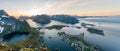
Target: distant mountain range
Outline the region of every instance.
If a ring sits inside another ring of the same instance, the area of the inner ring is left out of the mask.
[[[42,24],[47,24],[51,22],[50,20],[53,20],[65,23],[70,24],[75,24],[79,22],[79,21],[76,16],[64,15],[53,15],[51,16],[47,15],[43,14],[45,15],[40,15],[32,16],[31,19],[36,22]]]
[[[50,17],[51,20],[55,20],[58,21],[69,24],[75,24],[79,22],[79,21],[76,17],[76,16],[64,15],[54,15]]]

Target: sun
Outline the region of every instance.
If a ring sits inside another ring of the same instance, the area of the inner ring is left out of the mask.
[[[37,15],[41,14],[41,11],[36,9],[32,9],[28,12],[32,15]]]

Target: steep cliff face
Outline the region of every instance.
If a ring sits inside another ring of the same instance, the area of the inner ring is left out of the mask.
[[[3,9],[1,12],[0,10],[0,36],[3,36],[12,32],[17,31],[22,31],[24,27],[29,27],[29,24],[25,21],[21,21],[13,17],[8,15]],[[2,14],[1,15],[1,13],[2,13]]]

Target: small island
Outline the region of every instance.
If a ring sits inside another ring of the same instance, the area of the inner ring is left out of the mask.
[[[85,23],[81,23],[81,27],[82,26],[86,28],[90,28],[88,26],[92,27],[96,26],[93,24]]]
[[[54,26],[44,27],[47,29],[51,29],[49,30],[54,29],[59,30],[63,28],[64,27],[70,27],[66,25],[52,25]]]
[[[103,30],[101,30],[93,28],[88,28],[87,31],[90,31],[88,32],[99,34],[104,35],[104,34]]]
[[[80,29],[81,27],[76,26],[76,28]]]

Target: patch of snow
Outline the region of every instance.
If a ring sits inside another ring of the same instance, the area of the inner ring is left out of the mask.
[[[0,33],[2,33],[4,29],[5,28],[0,26]]]
[[[0,22],[3,26],[5,23],[6,22],[0,21]]]
[[[4,15],[0,16],[3,17],[8,18],[9,16]]]
[[[0,20],[2,19],[1,17]]]

